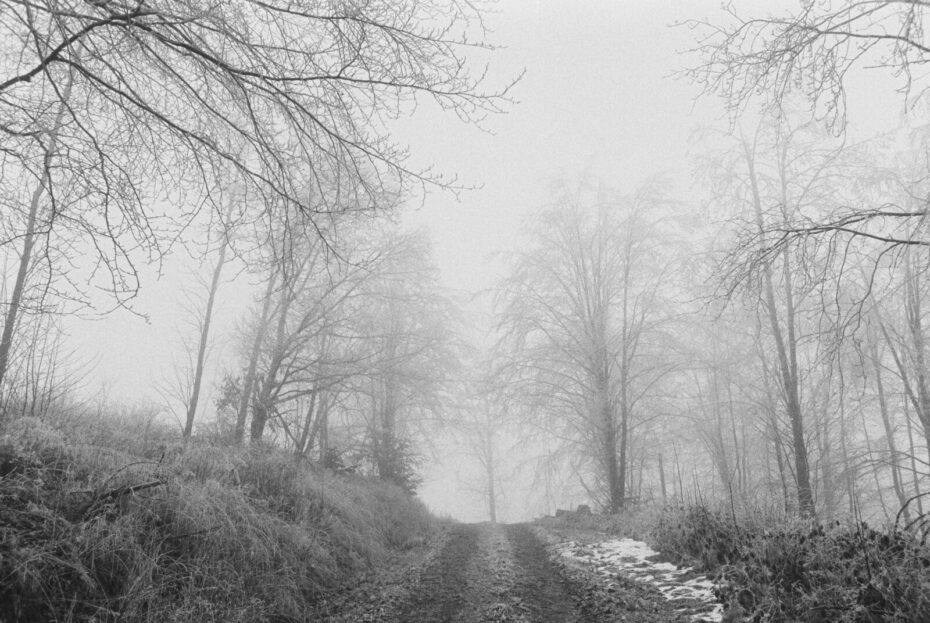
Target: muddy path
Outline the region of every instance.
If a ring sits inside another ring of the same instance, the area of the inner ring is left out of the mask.
[[[456,526],[450,533],[438,556],[419,574],[417,590],[410,592],[408,597],[392,614],[394,619],[413,623],[438,621],[453,621],[462,613],[472,609],[476,598],[475,587],[468,581],[467,574],[474,566],[472,560],[479,552],[479,533],[472,526]]]
[[[513,550],[514,561],[522,572],[514,587],[527,606],[530,620],[549,621],[556,623],[568,623],[580,620],[578,606],[573,596],[575,587],[552,560],[541,542],[527,525],[506,525],[506,533]]]
[[[477,623],[500,622],[535,623],[598,623],[612,621],[632,623],[667,623],[688,621],[672,612],[660,594],[619,578],[616,583],[606,588],[602,579],[583,569],[563,564],[530,525],[456,524],[448,527],[427,547],[406,557],[397,564],[326,604],[313,619],[338,623],[358,622],[409,623]]]

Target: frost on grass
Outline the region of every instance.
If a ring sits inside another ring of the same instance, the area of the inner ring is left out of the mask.
[[[591,567],[608,581],[619,575],[654,586],[670,601],[676,605],[679,612],[691,615],[691,621],[718,622],[722,620],[722,605],[716,602],[713,592],[713,583],[691,567],[679,568],[670,563],[655,561],[659,554],[642,541],[625,538],[590,544],[580,544],[574,541],[567,541],[556,546],[557,553],[567,561]]]

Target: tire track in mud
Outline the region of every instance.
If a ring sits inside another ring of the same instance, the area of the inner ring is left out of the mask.
[[[526,605],[528,618],[524,620],[552,623],[577,623],[581,620],[577,612],[570,584],[550,558],[544,546],[528,526],[524,524],[512,524],[504,527],[508,539],[512,548],[515,565],[520,571],[520,575],[515,582],[514,589]]]
[[[409,600],[398,609],[395,620],[413,623],[442,623],[455,621],[458,614],[470,605],[467,590],[466,574],[471,561],[478,550],[478,534],[474,526],[460,525],[452,529],[447,540],[440,553],[433,563],[421,571],[416,592],[410,596]]]

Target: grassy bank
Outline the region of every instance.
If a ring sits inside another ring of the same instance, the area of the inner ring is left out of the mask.
[[[327,472],[270,448],[238,449],[195,443],[180,447],[165,431],[124,420],[99,416],[92,419],[79,418],[57,427],[29,417],[10,423],[0,436],[0,621],[303,621],[321,596],[350,582],[353,577],[384,560],[392,551],[410,549],[428,536],[433,523],[424,506],[394,487],[357,476]]]
[[[663,551],[687,561],[697,561],[706,569],[716,575],[720,597],[735,620],[764,621],[795,621],[817,623],[930,622],[930,549],[923,534],[891,528],[875,529],[863,523],[839,522],[825,525],[805,520],[775,520],[761,515],[736,518],[702,506],[665,512],[652,534]]]
[[[700,506],[669,508],[643,505],[611,517],[596,515],[574,515],[539,520],[544,527],[589,530],[645,540],[668,559],[704,569],[716,580],[718,598],[725,604],[727,621],[831,623],[930,622],[930,550],[926,533],[889,527],[877,529],[861,523],[839,521],[826,526],[809,520],[787,519],[760,512],[735,515],[731,511]]]

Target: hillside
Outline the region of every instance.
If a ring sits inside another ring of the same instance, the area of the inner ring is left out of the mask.
[[[147,433],[132,423],[102,416],[71,421],[69,426],[56,429],[33,417],[14,420],[0,440],[0,622],[81,621],[303,621],[324,598],[395,555],[423,544],[434,530],[434,521],[421,503],[391,485],[348,474],[338,474],[294,460],[293,456],[271,448],[233,449],[192,442],[186,448],[150,429]]]

